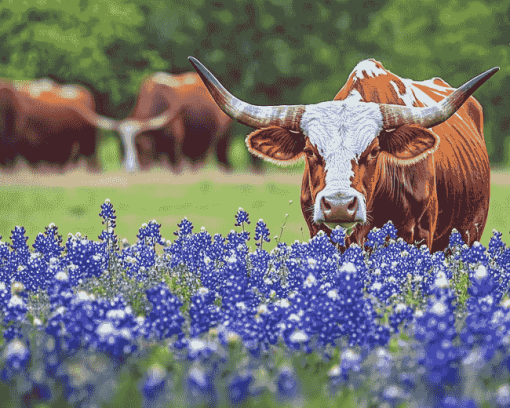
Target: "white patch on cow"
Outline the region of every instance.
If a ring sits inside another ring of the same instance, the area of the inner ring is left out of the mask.
[[[438,103],[432,98],[415,85],[418,84],[426,87],[439,96],[443,99],[445,98],[445,89],[449,89],[443,86],[435,84],[433,80],[419,81],[414,81],[410,79],[404,78],[400,78],[404,85],[407,91],[405,95],[409,97],[405,99],[401,96],[407,106],[413,106],[413,102],[421,102],[424,106],[429,107],[436,105]]]
[[[133,172],[138,170],[138,164],[136,159],[135,148],[135,143],[134,138],[141,128],[141,123],[135,120],[126,120],[120,124],[118,129],[126,152],[126,157],[124,163],[124,167],[127,172]]]
[[[41,93],[51,91],[54,85],[53,81],[52,81],[48,79],[39,79],[41,80],[33,81],[29,86],[29,90],[30,96],[35,98],[39,97]]]
[[[357,197],[359,202],[358,215],[366,221],[366,212],[365,197],[351,186],[350,178],[354,176],[352,169],[351,160],[356,160],[379,134],[382,129],[383,123],[382,114],[378,105],[374,103],[359,103],[348,101],[332,101],[307,106],[301,121],[301,127],[303,132],[318,149],[325,162],[326,177],[325,182],[325,187],[317,196],[315,201],[314,222],[322,218],[322,212],[320,207],[321,197],[340,194],[351,197]]]
[[[178,81],[176,80],[174,76],[167,73],[161,72],[157,72],[159,73],[154,74],[152,78],[152,80],[156,83],[173,87],[175,87],[179,85]]]
[[[387,71],[376,66],[375,62],[371,60],[364,60],[358,63],[349,76],[354,73],[356,79],[362,80],[366,78],[363,73],[363,70],[368,77],[372,77],[374,78],[381,75],[387,75]]]
[[[60,96],[65,99],[74,99],[78,98],[79,94],[79,93],[76,87],[71,85],[66,85],[61,88],[60,92]]]
[[[363,102],[363,99],[361,95],[356,89],[352,89],[345,100],[345,101],[354,102]]]

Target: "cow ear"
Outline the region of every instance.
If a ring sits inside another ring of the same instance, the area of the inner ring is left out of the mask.
[[[249,134],[246,139],[246,144],[249,151],[253,154],[265,160],[276,164],[283,165],[293,164],[303,157],[303,150],[305,146],[305,139],[304,135],[298,132],[294,132],[277,126],[270,126],[270,127],[259,129]]]
[[[386,151],[390,156],[392,160],[401,165],[410,165],[418,162],[424,159],[434,152],[439,145],[440,141],[439,137],[433,132],[417,125],[405,125],[399,127],[393,131],[388,132],[383,130],[379,137],[379,143],[381,150]]]

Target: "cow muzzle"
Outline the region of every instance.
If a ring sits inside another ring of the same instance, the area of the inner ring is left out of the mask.
[[[365,223],[365,213],[363,200],[355,195],[350,195],[339,193],[335,194],[325,195],[320,198],[320,208],[322,215],[316,222],[322,222],[332,229],[339,225],[344,228],[352,228],[356,223]]]

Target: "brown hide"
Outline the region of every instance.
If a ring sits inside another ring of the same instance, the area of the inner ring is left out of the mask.
[[[483,117],[482,108],[475,98],[470,97],[454,115],[443,123],[429,129],[439,140],[439,145],[431,155],[409,166],[401,166],[393,160],[380,156],[374,165],[367,165],[369,152],[380,143],[390,140],[391,135],[384,132],[369,146],[356,165],[353,161],[354,178],[351,185],[367,197],[367,223],[356,226],[352,235],[347,239],[347,243],[363,243],[369,231],[375,227],[382,227],[388,220],[392,220],[401,237],[410,243],[419,242],[428,245],[431,251],[446,249],[452,229],[456,228],[469,245],[481,238],[488,215],[490,191],[490,166],[483,135]],[[354,72],[333,100],[343,100],[349,97],[368,102],[424,107],[441,100],[455,89],[440,79],[420,82],[403,79],[385,70],[379,62],[370,60],[386,74],[375,75],[371,72]],[[308,159],[302,185],[302,209],[312,236],[320,230],[330,231],[327,227],[314,224],[309,209],[313,204],[317,185],[326,175],[315,175],[315,180],[311,179],[310,163]],[[405,138],[410,129],[401,130],[401,137]]]
[[[56,166],[58,170],[63,170],[66,165],[76,164],[81,157],[85,158],[89,170],[99,170],[96,147],[97,143],[96,127],[84,118],[83,114],[93,116],[95,107],[93,98],[90,92],[81,86],[61,86],[48,79],[43,80],[10,82],[4,81],[0,93],[0,113],[2,125],[1,143],[2,149],[0,165],[8,167],[12,167],[17,157],[23,157],[33,167],[44,163]]]
[[[167,161],[174,170],[179,171],[182,157],[186,157],[194,164],[202,163],[209,152],[214,151],[219,162],[227,169],[232,168],[227,155],[232,137],[232,120],[220,110],[196,73],[186,73],[178,75],[172,75],[164,73],[155,73],[148,78],[142,83],[136,107],[125,122],[134,120],[139,122],[140,131],[134,135],[139,165],[141,170],[147,170],[160,161]],[[145,123],[166,112],[169,114],[165,124],[152,130],[144,130]],[[131,143],[127,138],[123,136],[125,143]]]

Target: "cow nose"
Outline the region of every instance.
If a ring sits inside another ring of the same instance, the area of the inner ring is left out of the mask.
[[[321,209],[324,215],[325,222],[351,222],[358,221],[356,216],[358,209],[359,204],[357,197],[354,197],[346,197],[331,199],[326,197],[322,197],[321,202]]]

